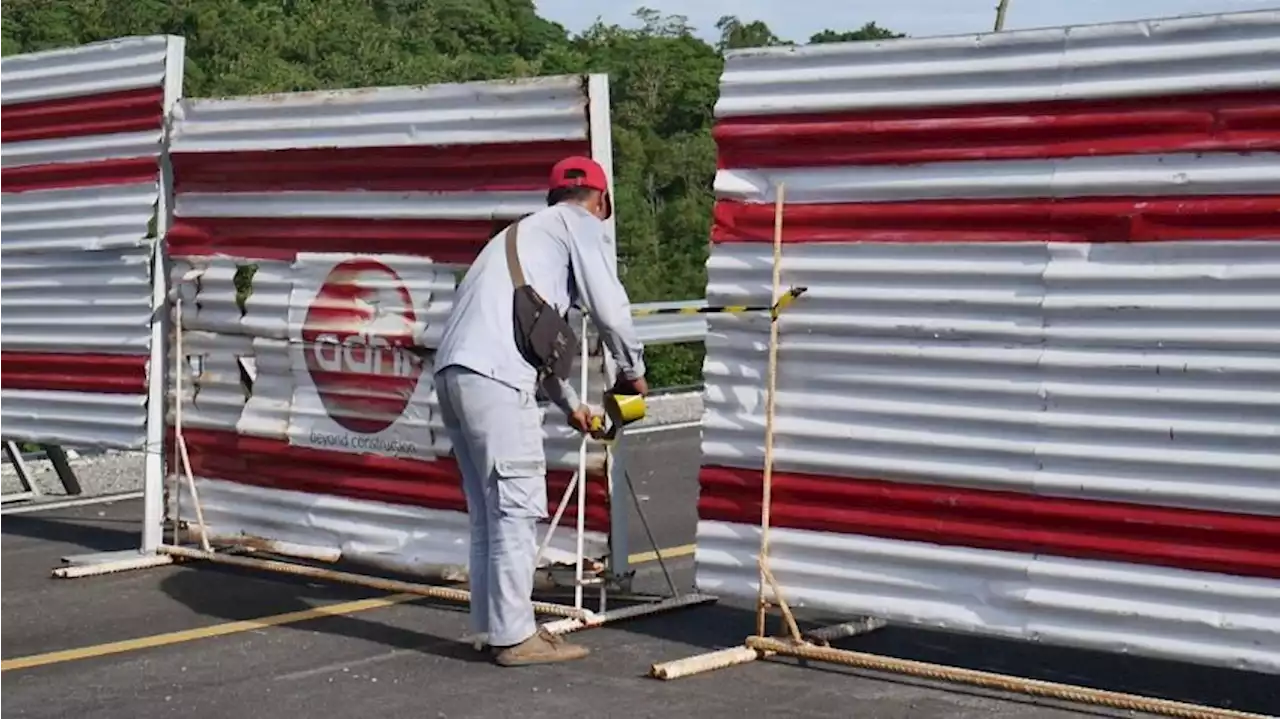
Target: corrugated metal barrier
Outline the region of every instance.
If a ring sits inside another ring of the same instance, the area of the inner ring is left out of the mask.
[[[349,90],[182,102],[176,110],[172,138],[177,217],[167,239],[174,262],[171,276],[183,298],[184,429],[207,526],[215,537],[249,536],[339,553],[347,560],[412,572],[466,564],[468,537],[464,500],[432,385],[430,361],[400,348],[407,345],[436,346],[461,272],[500,225],[545,206],[546,179],[553,163],[570,154],[592,155],[610,168],[606,78],[569,76],[485,83]],[[578,440],[557,409],[544,413],[552,512],[578,462]],[[587,519],[593,556],[603,556],[611,519],[602,448],[593,445]],[[574,536],[566,525],[552,546],[571,550]],[[603,389],[603,374],[593,372],[594,396]]]
[[[3,288],[0,329],[4,434],[6,438],[51,444],[138,449],[147,443],[148,367],[152,349],[152,271],[158,231],[163,231],[164,194],[160,169],[164,118],[181,91],[183,39],[156,36],[121,39],[68,49],[5,57],[1,62],[3,85],[3,237],[1,241]]]
[[[971,36],[740,51],[728,56],[717,112],[719,167],[707,300],[714,305],[768,302],[775,190],[785,182],[783,285],[809,289],[781,318],[770,563],[791,604],[911,624],[1280,673],[1280,278],[1280,12],[1265,12]],[[696,582],[702,591],[756,597],[768,318],[710,315]]]

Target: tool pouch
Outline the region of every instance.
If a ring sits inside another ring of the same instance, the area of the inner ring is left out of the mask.
[[[507,230],[505,239],[507,263],[514,288],[513,311],[514,340],[521,355],[538,373],[540,378],[552,375],[566,381],[571,373],[574,354],[578,349],[578,339],[569,323],[526,282],[518,257],[517,246],[518,221]]]

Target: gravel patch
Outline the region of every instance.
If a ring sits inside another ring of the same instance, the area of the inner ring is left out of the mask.
[[[142,490],[145,452],[110,451],[77,454],[68,449],[69,462],[83,489],[82,497],[92,497]],[[49,496],[65,496],[65,492],[49,459],[40,459],[25,462],[34,482],[42,494]],[[6,459],[3,464],[2,475],[3,493],[7,495],[21,491],[21,485],[16,470]]]

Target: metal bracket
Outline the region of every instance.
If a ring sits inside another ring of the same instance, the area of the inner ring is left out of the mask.
[[[60,446],[52,445],[42,445],[65,491],[68,496],[77,496],[82,494],[83,490],[74,471],[69,462],[66,453]]]
[[[20,483],[22,490],[16,493],[5,495],[0,499],[5,503],[30,500],[40,497],[41,493],[38,487],[34,482],[20,450],[16,443],[5,439],[3,445],[5,454],[14,468]]]

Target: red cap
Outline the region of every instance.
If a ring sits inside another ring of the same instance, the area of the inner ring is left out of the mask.
[[[550,189],[556,189],[568,187],[584,187],[604,192],[608,192],[608,183],[606,174],[602,166],[590,158],[583,156],[572,156],[559,161],[552,169],[550,179]],[[582,175],[575,177],[567,177],[571,172]]]
[[[552,169],[550,179],[550,190],[571,187],[585,187],[603,192],[605,218],[612,216],[612,205],[608,193],[608,179],[602,166],[590,158],[583,156],[572,156],[559,161]],[[571,173],[578,176],[568,177]]]

